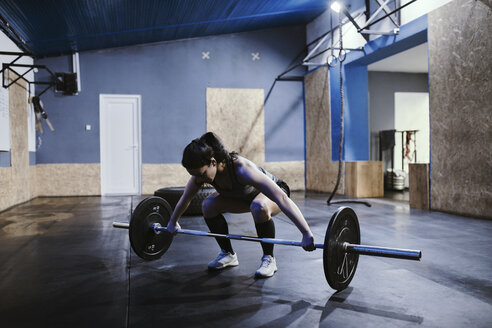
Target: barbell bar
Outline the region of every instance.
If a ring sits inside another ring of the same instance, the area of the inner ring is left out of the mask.
[[[355,274],[359,255],[366,255],[419,261],[423,253],[419,250],[404,249],[375,246],[360,245],[360,229],[356,213],[349,207],[341,207],[333,214],[328,226],[323,244],[315,244],[315,248],[323,250],[323,262],[325,277],[330,287],[339,291],[347,287]],[[113,222],[113,227],[118,228],[128,229],[132,248],[138,256],[146,260],[155,260],[161,257],[171,245],[174,235],[167,233],[166,227],[172,213],[170,205],[160,197],[152,196],[141,201],[134,210],[129,223],[119,222]],[[196,230],[184,229],[179,228],[176,233],[199,236],[215,237],[264,243],[293,246],[302,246],[301,242],[288,240],[247,236],[231,234],[220,234]]]
[[[401,259],[414,260],[419,261],[421,257],[421,250],[416,250],[382,247],[376,246],[360,245],[356,245],[345,242],[342,245],[343,250],[347,253],[352,253],[356,254]],[[225,238],[233,240],[240,240],[280,245],[295,246],[302,247],[301,242],[289,240],[269,238],[263,238],[232,234],[220,234],[198,230],[184,229],[176,229],[177,234],[183,234],[187,235]],[[167,232],[167,228],[158,223],[155,223],[148,228],[153,229],[156,234],[163,232]],[[130,229],[130,223],[119,222],[113,222],[113,227],[117,228]],[[314,243],[315,249],[323,249],[325,245],[324,244]]]

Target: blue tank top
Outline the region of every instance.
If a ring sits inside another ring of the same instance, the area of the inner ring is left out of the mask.
[[[231,178],[232,182],[232,189],[224,189],[220,187],[213,182],[212,183],[218,193],[223,196],[238,199],[242,199],[250,202],[261,192],[253,186],[249,185],[244,185],[239,182],[236,175],[234,163],[232,159],[227,161],[226,167]],[[276,177],[261,167],[253,163],[260,171],[277,184],[281,182],[282,180]]]

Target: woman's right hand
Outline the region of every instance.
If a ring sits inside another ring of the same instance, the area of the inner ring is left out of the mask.
[[[167,228],[167,232],[171,234],[176,235],[178,229],[181,229],[180,225],[176,222],[177,223],[173,223],[170,219],[166,228]]]

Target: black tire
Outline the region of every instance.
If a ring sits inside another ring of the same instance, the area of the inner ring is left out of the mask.
[[[204,199],[215,192],[215,189],[211,187],[205,187],[200,189],[196,195],[192,200],[189,206],[183,215],[190,215],[188,216],[197,215],[202,215],[202,203]],[[154,195],[162,198],[166,200],[171,206],[173,210],[182,195],[184,191],[184,187],[170,187],[168,188],[162,188],[155,191]]]

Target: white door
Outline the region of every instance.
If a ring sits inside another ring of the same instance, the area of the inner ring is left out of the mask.
[[[101,163],[101,191],[102,195],[141,195],[141,95],[116,95],[100,94],[100,141]]]

